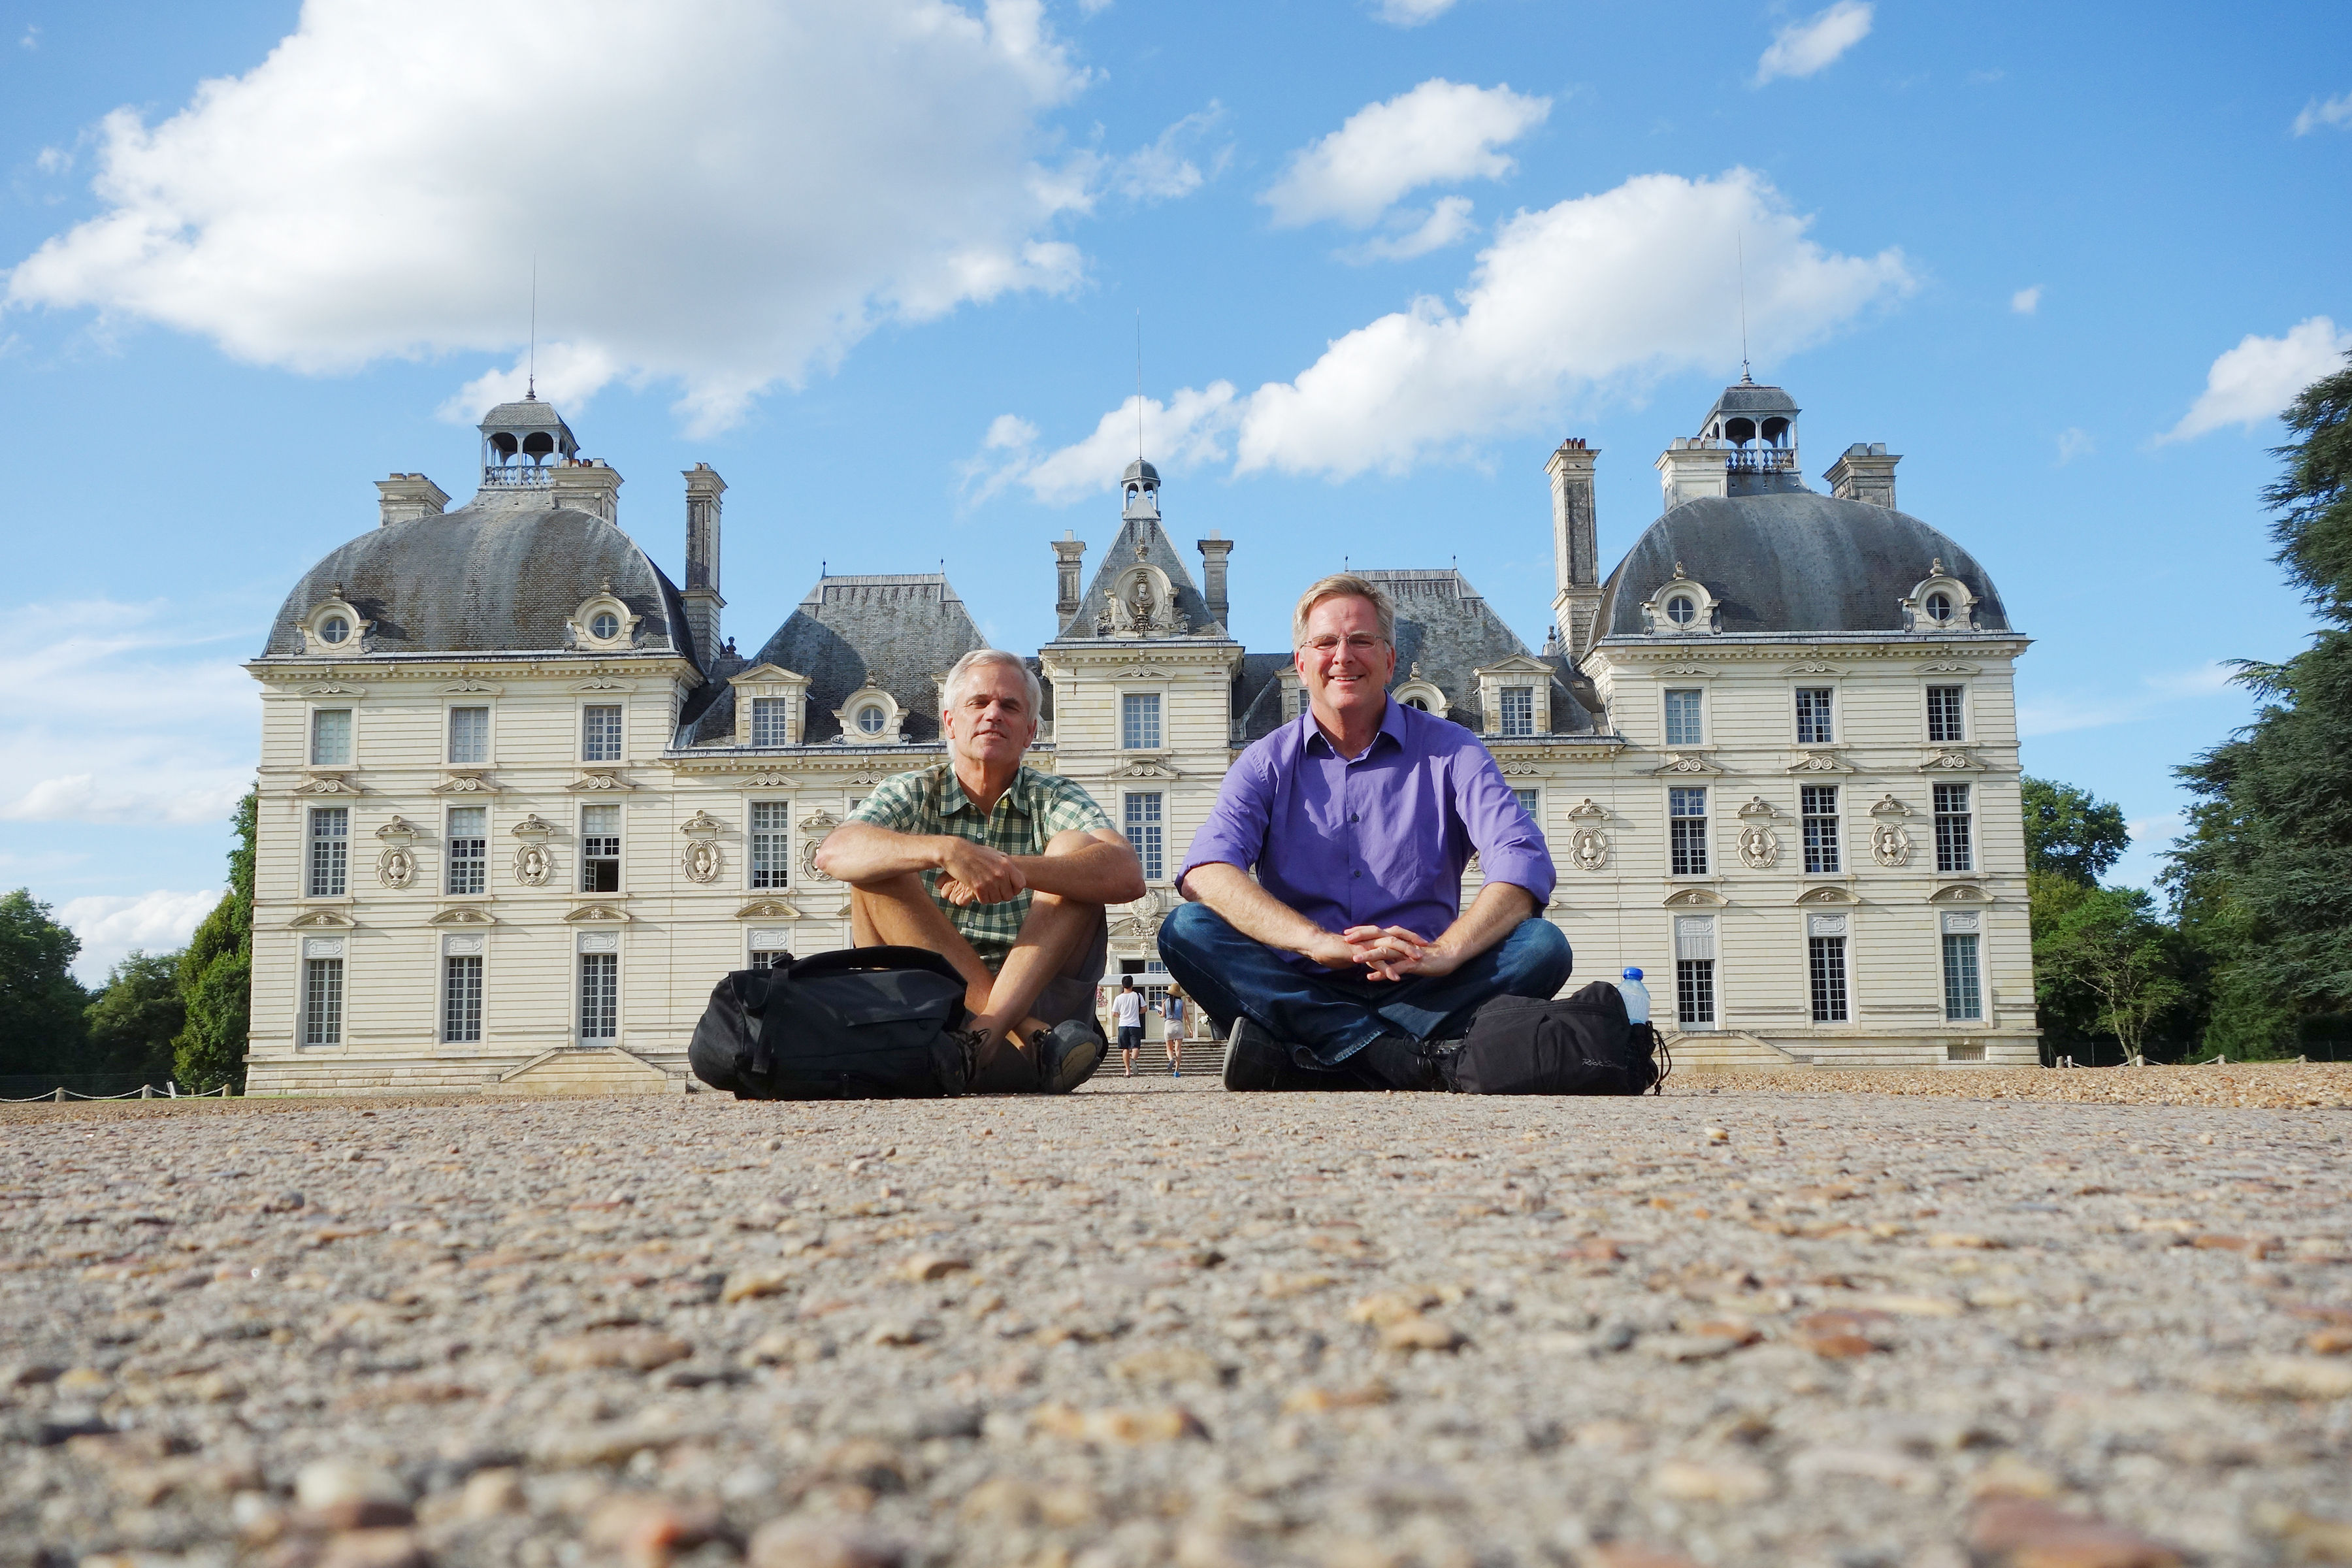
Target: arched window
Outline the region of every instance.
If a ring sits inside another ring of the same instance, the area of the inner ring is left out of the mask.
[[[1948,595],[1939,591],[1929,595],[1925,602],[1926,612],[1931,620],[1939,623],[1949,620],[1952,611],[1952,602]]]
[[[501,462],[510,459],[516,455],[519,449],[516,437],[509,433],[499,432],[488,437],[489,445],[498,455]]]
[[[341,615],[331,615],[320,623],[318,634],[321,640],[331,645],[339,645],[350,636],[350,622]]]
[[[522,443],[522,451],[536,462],[541,461],[554,451],[553,437],[544,431],[535,431],[525,437]]]
[[[868,704],[858,710],[856,721],[861,731],[870,735],[880,733],[885,725],[886,716],[883,709],[877,704]]]
[[[1696,615],[1696,604],[1689,595],[1677,594],[1668,600],[1666,609],[1669,619],[1677,626],[1687,626],[1695,621]]]
[[[592,619],[590,628],[593,637],[600,640],[609,640],[617,636],[620,629],[618,617],[609,611],[600,611]]]

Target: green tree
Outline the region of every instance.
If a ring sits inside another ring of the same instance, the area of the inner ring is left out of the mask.
[[[2026,845],[2031,870],[2060,873],[2086,885],[2095,885],[2122,856],[2130,839],[2122,807],[2101,800],[2074,786],[2027,775],[2021,782]]]
[[[35,900],[25,888],[0,896],[0,1074],[44,1074],[75,1070],[81,1058],[84,1037],[83,1010],[89,998],[69,970],[80,946],[78,937],[51,918],[50,906]]]
[[[201,1092],[229,1084],[241,1093],[249,1032],[251,974],[251,930],[258,793],[249,792],[239,804],[234,819],[238,841],[229,853],[229,889],[222,900],[199,926],[178,961],[178,984],[186,1023],[173,1042],[174,1075],[184,1088]]]
[[[2183,929],[2203,944],[2213,961],[2214,1005],[2206,1044],[2227,1049],[2226,1035],[2257,1049],[2282,1050],[2300,1017],[2352,1010],[2352,773],[2344,762],[2352,752],[2352,360],[2304,391],[2283,416],[2299,439],[2277,449],[2285,471],[2263,494],[2277,517],[2272,531],[2285,574],[2326,623],[2305,651],[2280,664],[2241,663],[2237,679],[2263,700],[2252,723],[2179,772],[2199,800],[2164,879]]]
[[[2044,938],[2035,943],[2036,972],[2058,986],[2074,988],[2089,1000],[2095,1029],[2116,1039],[2127,1058],[2143,1054],[2153,1025],[2184,1000],[2186,990],[2178,975],[2179,961],[2166,926],[2155,917],[2153,895],[2137,889],[2085,889],[2050,918]]]
[[[185,1008],[178,989],[178,954],[148,955],[135,950],[114,967],[103,990],[85,1010],[88,1070],[100,1073],[141,1075],[143,1080],[159,1083],[171,1075],[173,1065],[173,1040],[184,1026]]]

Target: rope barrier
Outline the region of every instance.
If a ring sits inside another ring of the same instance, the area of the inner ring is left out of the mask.
[[[68,1089],[61,1085],[47,1093],[20,1098],[0,1097],[0,1104],[12,1103],[64,1102],[69,1100],[89,1101],[158,1098],[158,1087],[143,1083],[138,1089],[114,1094],[89,1094]],[[167,1081],[161,1090],[162,1097],[172,1099],[210,1097],[228,1098],[231,1087],[225,1083],[213,1089],[189,1091],[184,1095],[178,1089],[175,1082]]]

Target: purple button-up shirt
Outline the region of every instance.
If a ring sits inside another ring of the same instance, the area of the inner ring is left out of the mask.
[[[1557,874],[1543,834],[1510,790],[1492,755],[1466,728],[1390,700],[1378,734],[1360,756],[1343,758],[1307,713],[1249,746],[1227,773],[1214,809],[1192,839],[1178,883],[1203,863],[1221,862],[1255,872],[1263,888],[1319,926],[1335,932],[1358,925],[1400,926],[1433,941],[1459,916],[1462,872],[1475,849],[1486,879],[1521,886],[1543,907],[1553,890]]]

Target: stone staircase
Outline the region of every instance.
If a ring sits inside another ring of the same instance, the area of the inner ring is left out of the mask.
[[[551,1096],[665,1095],[688,1092],[688,1079],[663,1070],[645,1059],[619,1047],[583,1050],[567,1047],[551,1050],[502,1074],[482,1088],[486,1094]]]
[[[1812,1058],[1794,1054],[1741,1032],[1732,1031],[1676,1032],[1664,1037],[1675,1072],[1705,1073],[1758,1069],[1779,1070],[1813,1067]]]

